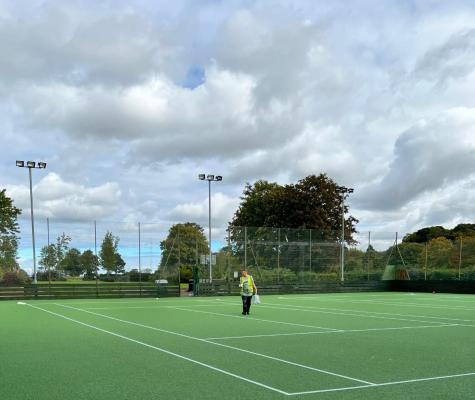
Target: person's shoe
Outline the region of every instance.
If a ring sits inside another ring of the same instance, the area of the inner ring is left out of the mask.
[[[244,312],[242,312],[242,315],[246,315],[246,313]]]
[[[245,314],[249,315],[249,312],[248,312]]]

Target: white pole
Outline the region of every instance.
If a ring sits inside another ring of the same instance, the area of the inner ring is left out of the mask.
[[[209,278],[210,284],[212,281],[212,256],[211,237],[212,237],[211,230],[211,180],[208,180],[209,186]]]
[[[344,196],[342,193],[342,227],[341,246],[341,282],[344,282],[344,242],[345,234],[344,229],[345,231],[344,208]]]
[[[34,279],[33,281],[36,285],[37,281],[36,260],[35,241],[34,219],[33,206],[32,184],[32,175],[31,168],[28,168],[29,172],[29,179],[30,197],[31,215],[32,237],[33,252],[34,274]]]

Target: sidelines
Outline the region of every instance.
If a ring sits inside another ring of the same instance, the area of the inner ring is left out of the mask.
[[[315,390],[311,391],[295,392],[288,393],[289,396],[311,394],[324,393],[333,392],[354,390],[359,389],[379,387],[394,385],[420,382],[438,380],[469,376],[474,376],[475,372],[468,372],[470,373],[465,373],[449,375],[433,377],[421,378],[408,380],[388,382],[374,384],[362,386],[356,386],[340,388],[330,389]]]
[[[466,308],[463,306],[456,306],[432,305],[428,305],[413,303],[405,303],[393,302],[391,301],[387,302],[368,300],[352,300],[346,302],[351,303],[355,303],[355,304],[371,302],[373,304],[385,305],[392,306],[406,306],[424,308],[442,309],[462,311],[475,311],[475,308]],[[337,302],[341,302],[338,299]]]
[[[411,319],[403,318],[397,318],[380,316],[359,314],[329,311],[323,311],[313,308],[311,309],[301,308],[301,306],[294,306],[282,307],[278,305],[270,305],[260,304],[259,307],[262,308],[267,308],[283,310],[299,311],[306,312],[326,314],[339,315],[349,316],[356,317],[365,317],[370,318],[392,320],[403,321],[424,323],[435,324],[439,324],[442,322],[432,321],[427,321]],[[230,303],[228,302],[219,301],[222,303]]]
[[[325,307],[313,306],[287,305],[286,306],[290,307],[294,307],[299,309],[316,310],[325,310],[323,311],[329,310],[331,311],[361,313],[363,313],[358,316],[372,316],[372,314],[377,314],[375,317],[383,318],[383,316],[398,316],[416,318],[437,319],[453,321],[471,322],[475,322],[474,320],[456,318],[436,317],[432,316],[414,315],[391,313],[371,311],[364,311],[348,309],[338,309]],[[263,305],[280,306],[282,304],[277,303],[266,303]],[[422,322],[430,322],[428,321],[419,321]],[[388,318],[391,319],[396,319],[394,318]],[[408,320],[406,319],[400,319],[403,320]],[[437,320],[433,322],[438,322]],[[442,321],[439,322],[442,323]]]
[[[349,333],[356,332],[364,332],[396,330],[414,329],[435,328],[445,327],[462,326],[474,326],[472,325],[448,324],[444,325],[440,325],[434,326],[435,325],[421,326],[400,327],[380,328],[357,329],[345,330],[325,331],[305,332],[289,333],[273,334],[251,335],[240,336],[218,337],[214,337],[206,338],[204,339],[211,340],[242,339],[247,338],[272,337],[301,335],[324,334]]]
[[[290,395],[290,393],[281,390],[247,378],[213,366],[193,359],[143,342],[97,327],[54,312],[26,303],[22,303],[28,306],[79,324],[96,330],[141,345],[167,354],[199,365],[210,369],[256,385],[281,394]]]
[[[87,313],[109,319],[133,325],[182,337],[189,339],[207,343],[217,346],[227,348],[246,353],[258,356],[276,361],[314,371],[333,376],[366,384],[372,385],[374,383],[363,380],[344,375],[321,369],[301,364],[286,360],[260,353],[254,352],[240,348],[219,343],[208,340],[187,335],[138,323],[113,317],[106,315],[89,311],[82,309],[57,303],[52,303],[65,308],[67,308]]]
[[[443,321],[433,321],[437,323],[443,323],[447,321],[475,322],[475,320],[457,318],[439,317],[420,315],[411,315],[394,313],[371,311],[348,309],[342,309],[314,306],[289,305],[287,303],[285,306],[317,311],[318,310],[322,310],[336,312],[345,312],[360,313],[360,315],[352,314],[351,315],[359,316],[363,316],[363,317],[375,315],[375,318],[379,316],[397,316],[415,318],[422,318],[438,320],[445,320]],[[208,300],[202,300],[194,299],[193,301],[207,302],[211,304],[186,304],[186,308],[195,307],[211,307],[217,304],[229,306],[236,306],[241,304],[239,303],[233,303],[229,301],[224,301],[220,299],[216,299],[216,301]],[[84,307],[84,309],[91,310],[109,310],[132,309],[149,309],[171,307],[173,306],[165,306],[162,305],[158,306],[149,306],[113,307]],[[268,305],[277,307],[283,305],[278,303],[267,303],[259,305],[259,307]],[[412,322],[427,322],[432,323],[432,321],[408,320]],[[157,305],[156,301],[148,303]],[[123,303],[132,304],[132,302],[120,302]],[[170,304],[170,302],[161,302],[166,304]],[[89,304],[84,302],[80,304]],[[408,319],[400,319],[404,321]],[[74,304],[79,304],[75,302]]]
[[[244,318],[241,316],[226,314],[219,313],[207,311],[189,309],[181,307],[171,306],[166,306],[166,308],[174,309],[182,311],[201,313],[205,313],[206,314],[222,316],[232,318],[237,318],[241,320],[246,319],[244,320],[249,320],[265,322],[279,324],[304,327],[315,328],[330,331],[338,331],[339,329],[334,328],[322,327],[318,326],[301,324],[286,322],[271,320],[257,318],[251,317],[246,317]]]

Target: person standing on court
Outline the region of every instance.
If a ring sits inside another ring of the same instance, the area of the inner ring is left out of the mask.
[[[243,270],[241,274],[239,287],[241,288],[241,295],[243,307],[242,315],[249,315],[251,303],[252,296],[257,293],[257,288],[255,284],[252,276],[248,274],[246,270]]]

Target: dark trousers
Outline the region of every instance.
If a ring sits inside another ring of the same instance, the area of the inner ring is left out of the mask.
[[[241,296],[242,298],[243,310],[242,314],[249,314],[251,305],[252,296]]]

